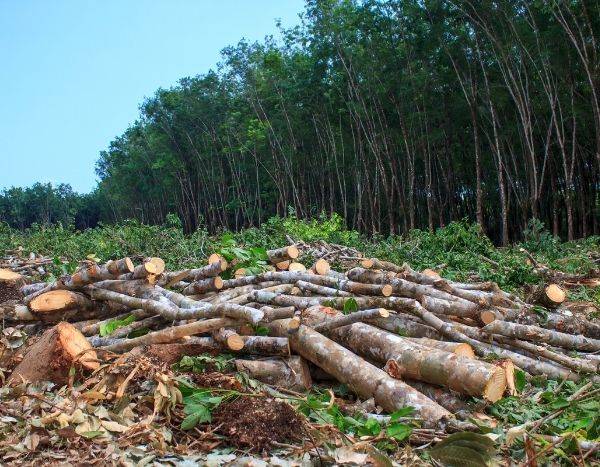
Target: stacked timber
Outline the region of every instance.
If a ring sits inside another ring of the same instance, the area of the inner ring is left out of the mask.
[[[493,403],[514,389],[513,374],[515,366],[529,374],[576,381],[584,374],[597,381],[599,360],[593,357],[600,351],[600,325],[560,311],[560,302],[567,297],[562,288],[549,284],[536,293],[536,301],[550,308],[543,321],[528,303],[490,283],[462,283],[448,280],[431,270],[418,272],[408,266],[353,255],[354,266],[345,271],[334,271],[326,259],[312,256],[306,265],[300,261],[301,248],[291,245],[267,251],[272,267],[250,276],[215,253],[204,266],[178,271],[166,271],[164,261],[151,256],[136,265],[127,257],[101,264],[86,260],[75,273],[48,283],[20,284],[23,300],[2,306],[3,318],[9,325],[42,332],[40,337],[26,351],[8,379],[8,384],[45,380],[64,385],[70,378],[94,370],[109,353],[141,352],[170,364],[187,355],[227,352],[236,355],[236,368],[269,385],[302,391],[312,387],[310,365],[334,380],[344,383],[361,399],[372,399],[383,411],[391,412],[410,405],[426,426],[463,427],[455,416],[468,417],[465,399],[472,396]],[[123,323],[106,336],[100,331],[115,322]]]

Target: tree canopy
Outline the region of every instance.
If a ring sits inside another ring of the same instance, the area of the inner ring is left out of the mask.
[[[175,87],[159,90],[141,105],[139,119],[101,153],[96,167],[100,181],[94,196],[98,218],[111,222],[133,217],[148,223],[162,222],[168,213],[176,211],[188,233],[198,227],[238,229],[259,224],[269,217],[292,212],[301,219],[321,212],[341,214],[351,228],[366,232],[401,233],[414,228],[434,228],[465,217],[478,221],[489,235],[503,243],[518,237],[528,219],[535,217],[550,225],[554,233],[570,239],[600,232],[600,99],[600,59],[597,40],[600,24],[600,3],[586,0],[307,0],[300,27],[284,29],[282,41],[242,42],[223,50],[221,66],[202,75],[181,79]],[[27,215],[11,212],[8,216],[13,223],[27,223]]]

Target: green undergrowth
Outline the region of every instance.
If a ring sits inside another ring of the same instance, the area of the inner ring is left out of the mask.
[[[366,255],[401,264],[407,261],[414,269],[433,268],[440,270],[443,276],[451,279],[495,281],[505,289],[516,290],[525,284],[537,283],[542,279],[535,273],[522,249],[531,253],[537,261],[554,269],[570,273],[586,273],[595,266],[594,261],[600,254],[600,237],[596,236],[572,242],[562,242],[550,234],[539,221],[531,221],[525,230],[523,241],[505,248],[495,247],[491,240],[482,233],[478,225],[465,222],[454,222],[433,232],[414,230],[405,235],[367,237],[344,227],[343,219],[335,215],[329,217],[323,216],[310,220],[300,220],[293,216],[283,218],[273,217],[260,227],[212,235],[204,230],[198,230],[189,236],[184,234],[176,216],[170,216],[164,225],[145,225],[133,220],[114,225],[105,225],[81,231],[59,225],[47,226],[36,225],[25,231],[14,230],[0,223],[0,250],[11,249],[22,246],[24,250],[67,259],[69,264],[55,267],[55,275],[74,269],[78,261],[91,255],[101,261],[126,256],[161,256],[171,269],[202,265],[209,254],[219,252],[229,260],[236,259],[239,265],[254,273],[262,270],[266,263],[266,250],[288,244],[286,236],[307,242],[322,240],[355,248]],[[599,302],[599,294],[584,288],[574,292],[582,299]]]

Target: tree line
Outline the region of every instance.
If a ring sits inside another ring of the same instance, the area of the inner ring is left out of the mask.
[[[244,41],[223,50],[221,65],[205,74],[183,79],[171,89],[160,89],[141,105],[139,119],[102,152],[96,167],[100,182],[93,196],[98,220],[115,221],[132,217],[148,223],[161,223],[169,212],[177,212],[187,232],[200,227],[237,229],[257,225],[272,215],[292,213],[301,218],[324,212],[341,214],[351,228],[366,232],[402,233],[414,228],[433,229],[463,217],[477,221],[486,233],[503,245],[518,238],[529,218],[541,219],[554,233],[568,239],[600,233],[600,61],[597,38],[600,28],[600,3],[587,0],[307,0],[300,26],[281,30],[283,39],[251,43]]]

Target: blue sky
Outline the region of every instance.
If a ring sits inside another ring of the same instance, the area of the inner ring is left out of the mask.
[[[279,18],[285,27],[299,24],[298,14],[304,9],[302,0],[0,0],[0,189],[12,186],[26,186],[35,182],[70,183],[77,192],[88,192],[96,185],[94,165],[99,153],[137,117],[139,103],[158,88],[174,85],[179,78],[203,73],[218,63],[220,50],[244,38],[253,41],[278,32],[274,21]]]

